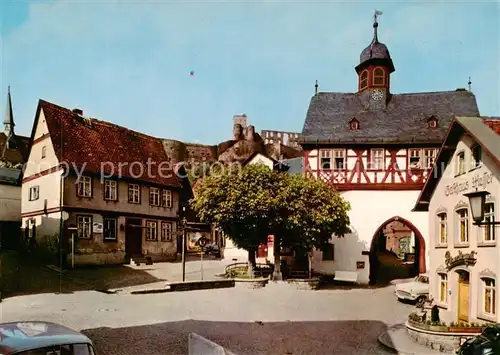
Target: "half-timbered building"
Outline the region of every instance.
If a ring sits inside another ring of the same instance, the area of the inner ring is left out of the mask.
[[[427,216],[411,211],[433,165],[439,147],[454,116],[480,116],[475,97],[471,92],[464,89],[445,91],[394,94],[391,85],[391,77],[396,69],[387,46],[379,41],[377,32],[378,22],[375,16],[372,42],[361,52],[359,64],[355,68],[359,88],[355,93],[317,92],[311,99],[300,140],[304,155],[304,173],[327,182],[337,189],[351,205],[350,218],[352,234],[332,240],[334,251],[326,253],[328,257],[319,252],[314,253],[312,264],[314,270],[320,273],[344,275],[350,273],[349,280],[361,283],[376,282],[379,262],[374,254],[378,251],[387,249],[384,228],[394,221],[403,223],[411,232],[414,243],[414,272],[426,272],[426,249],[428,229]]]

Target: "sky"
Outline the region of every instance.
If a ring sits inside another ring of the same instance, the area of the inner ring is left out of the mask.
[[[95,0],[77,1],[39,0],[1,0],[1,104],[5,112],[7,88],[10,84],[17,134],[30,135],[38,100],[42,99],[70,108],[82,108],[85,116],[112,122],[153,136],[207,144],[212,144],[232,138],[232,115],[245,113],[258,132],[265,129],[301,132],[316,79],[322,92],[356,92],[357,77],[354,67],[359,63],[359,54],[370,42],[373,35],[372,22],[375,8],[383,12],[379,19],[379,40],[388,46],[396,69],[391,78],[391,93],[443,91],[466,87],[470,75],[481,115],[500,117],[500,3],[493,1],[362,1],[202,1],[138,1]]]

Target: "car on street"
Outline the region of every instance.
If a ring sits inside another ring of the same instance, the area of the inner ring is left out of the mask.
[[[456,353],[459,355],[491,355],[500,354],[500,323],[494,324],[496,325],[486,327],[481,334],[464,342],[460,348]]]
[[[91,340],[83,334],[76,331],[65,326],[53,323],[40,321],[19,321],[21,322],[0,323],[0,354],[7,355],[97,355],[94,348]]]
[[[417,303],[423,302],[428,298],[429,294],[429,280],[427,274],[420,274],[411,281],[402,283],[396,284],[395,293],[399,300],[404,300],[413,301]]]

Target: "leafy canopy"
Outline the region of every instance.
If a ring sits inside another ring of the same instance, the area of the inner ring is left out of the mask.
[[[321,180],[310,179],[299,175],[290,175],[285,173],[274,171],[263,165],[255,165],[226,167],[204,178],[197,183],[194,199],[190,202],[201,221],[217,225],[232,239],[236,246],[247,250],[256,249],[261,243],[265,243],[269,234],[279,235],[283,245],[309,250],[313,247],[323,249],[333,234],[341,236],[349,232],[349,219],[347,213],[351,207],[335,190]]]

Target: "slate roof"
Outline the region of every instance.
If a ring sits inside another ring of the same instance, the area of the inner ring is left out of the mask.
[[[13,169],[4,167],[0,167],[0,184],[13,185],[19,185],[20,181],[20,178],[22,171],[21,169]]]
[[[313,96],[310,103],[300,140],[301,144],[332,143],[400,143],[404,144],[417,143],[428,143],[441,144],[447,129],[455,116],[480,116],[475,96],[464,89],[452,91],[399,94],[389,95],[388,102],[382,107],[372,107],[369,91],[358,93],[319,93]],[[348,122],[355,117],[359,122],[360,130],[350,130]],[[431,116],[435,116],[438,121],[438,128],[430,128],[427,121]]]
[[[418,198],[413,211],[428,211],[428,205],[436,187],[444,171],[441,167],[446,167],[449,163],[456,149],[456,145],[464,134],[470,134],[476,143],[480,145],[485,153],[489,155],[498,166],[500,166],[500,118],[461,117],[457,117],[450,126],[445,137],[442,147],[437,155],[435,164],[429,174],[430,178],[426,182]],[[448,147],[455,147],[455,149],[448,149]]]
[[[300,158],[287,159],[281,160],[281,162],[289,167],[288,174],[294,175],[297,174],[302,174],[303,168],[303,157],[298,157]]]
[[[59,161],[75,165],[79,170],[84,167],[86,173],[97,174],[103,172],[107,174],[111,173],[115,176],[128,179],[135,179],[153,184],[175,187],[180,187],[180,184],[170,165],[168,157],[160,139],[130,130],[124,127],[107,122],[91,118],[84,118],[71,110],[40,99],[36,117],[38,121],[39,111],[43,110],[52,143]],[[163,162],[162,169],[160,173],[159,164]],[[123,164],[120,175],[119,164]],[[101,172],[101,162],[105,163]]]

